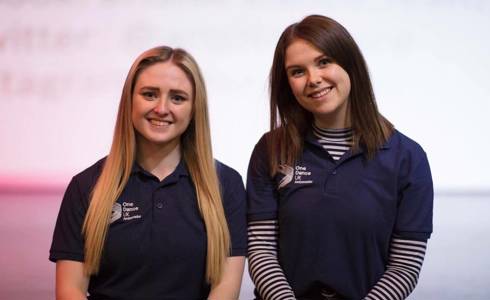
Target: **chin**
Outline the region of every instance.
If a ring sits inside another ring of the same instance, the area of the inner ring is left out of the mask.
[[[157,145],[163,145],[171,142],[176,138],[168,136],[164,137],[160,136],[152,136],[150,135],[143,138],[149,143]]]

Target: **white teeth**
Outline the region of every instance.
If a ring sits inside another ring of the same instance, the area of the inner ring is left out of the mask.
[[[316,92],[310,95],[310,97],[314,98],[318,98],[322,97],[332,90],[332,87],[327,87],[329,88],[326,88],[318,92]]]
[[[159,126],[169,125],[170,123],[170,122],[158,120],[152,119],[151,118],[150,122],[152,125]]]

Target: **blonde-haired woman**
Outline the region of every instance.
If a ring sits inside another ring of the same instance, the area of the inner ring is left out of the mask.
[[[50,260],[56,262],[56,299],[232,299],[238,298],[246,251],[246,205],[244,189],[240,175],[232,169],[214,160],[212,155],[205,85],[197,63],[186,51],[162,46],[151,49],[140,55],[132,65],[123,88],[111,150],[108,156],[74,177],[68,187],[61,205],[50,252]]]

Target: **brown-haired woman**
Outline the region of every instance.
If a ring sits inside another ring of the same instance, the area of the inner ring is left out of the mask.
[[[270,132],[262,137],[254,149],[249,166],[247,184],[249,232],[249,270],[256,287],[256,297],[265,299],[405,299],[415,287],[423,261],[427,241],[432,231],[432,214],[433,188],[430,170],[425,152],[417,143],[400,133],[378,111],[367,67],[360,50],[347,30],[335,20],[322,16],[312,15],[286,28],[277,44],[270,76],[271,107]]]
[[[56,262],[56,299],[86,299],[110,299],[238,299],[246,251],[245,191],[240,175],[232,169],[214,160],[212,155],[205,85],[197,63],[186,51],[163,46],[151,49],[141,54],[132,65],[123,88],[112,145],[109,155],[73,178],[68,187],[61,206],[50,252],[50,260]]]

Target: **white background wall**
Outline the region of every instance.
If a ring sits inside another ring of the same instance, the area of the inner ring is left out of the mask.
[[[380,109],[399,129],[420,143],[429,154],[436,190],[488,190],[490,186],[490,157],[487,153],[490,144],[488,136],[490,108],[488,97],[490,93],[490,41],[490,3],[486,1],[250,1],[70,1],[48,0],[41,1],[2,0],[0,6],[0,181],[21,178],[56,180],[62,183],[106,154],[109,150],[118,102],[124,79],[131,63],[140,52],[154,46],[163,44],[183,47],[193,54],[202,68],[208,87],[215,157],[236,168],[244,177],[251,150],[258,139],[268,128],[267,81],[274,48],[281,31],[288,25],[309,14],[316,13],[333,17],[344,25],[358,42],[369,65]]]

